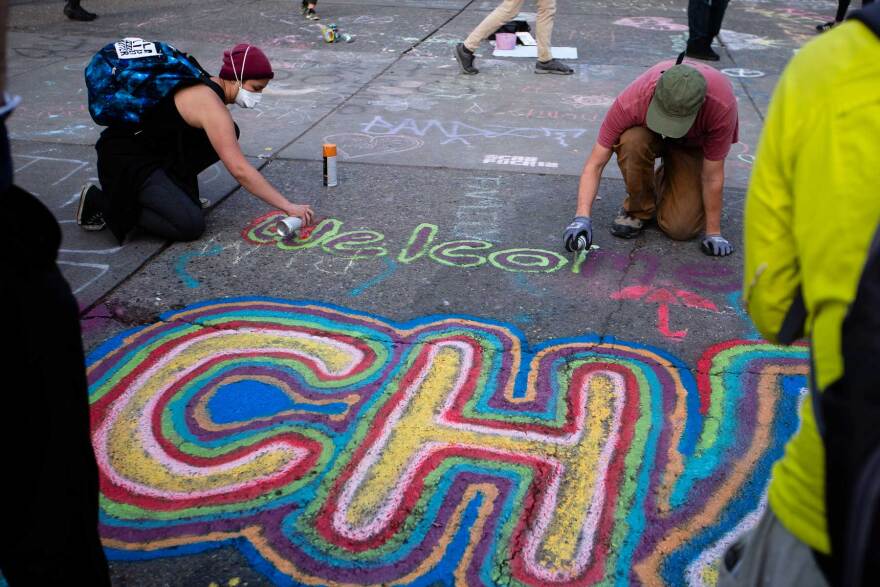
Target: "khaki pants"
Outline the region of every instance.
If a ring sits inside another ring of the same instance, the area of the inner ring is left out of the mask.
[[[509,21],[513,20],[519,13],[525,0],[505,0],[482,21],[472,32],[463,43],[469,51],[476,51],[480,43]],[[538,61],[548,61],[552,58],[551,51],[551,42],[552,32],[556,10],[556,0],[537,0],[538,5],[536,38],[538,49]]]
[[[676,145],[664,140],[657,134],[645,127],[634,127],[625,131],[614,148],[619,166],[625,182],[627,194],[623,207],[630,215],[643,220],[649,220],[656,217],[658,225],[670,238],[677,240],[688,240],[703,232],[705,224],[701,177],[703,157],[701,148]],[[659,157],[663,163],[655,173],[655,161]]]

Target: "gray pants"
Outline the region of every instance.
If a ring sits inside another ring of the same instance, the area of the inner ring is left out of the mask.
[[[828,583],[816,562],[811,549],[788,531],[768,506],[757,527],[742,536],[728,548],[720,563],[718,587],[828,587]]]
[[[204,232],[206,227],[203,212],[200,205],[195,203],[189,195],[169,178],[165,170],[159,169],[152,173],[142,187],[138,196],[141,210],[138,220],[138,225],[152,234],[171,241],[190,241],[198,239]]]

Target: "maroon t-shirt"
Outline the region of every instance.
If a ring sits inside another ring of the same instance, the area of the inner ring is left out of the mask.
[[[730,82],[726,76],[710,66],[687,60],[686,64],[700,71],[707,81],[706,98],[691,128],[683,139],[686,145],[702,147],[705,159],[716,161],[725,159],[732,144],[738,142],[738,117],[737,102]],[[675,60],[668,60],[653,66],[635,80],[617,97],[606,115],[599,132],[598,143],[611,150],[619,141],[621,134],[629,128],[646,125],[646,114],[658,80],[664,71],[675,65]]]

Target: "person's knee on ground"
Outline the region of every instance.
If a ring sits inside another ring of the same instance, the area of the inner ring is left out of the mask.
[[[138,226],[156,236],[175,242],[188,242],[198,240],[204,233],[207,227],[199,209],[199,215],[189,212],[186,216],[178,215],[172,219],[160,214],[150,208],[143,208],[138,219]]]
[[[661,165],[658,169],[655,176],[658,196],[657,219],[658,226],[669,238],[680,241],[689,240],[701,234],[705,228],[706,221],[702,185],[703,155],[702,149],[677,146],[670,146],[665,149]]]
[[[678,218],[671,220],[663,216],[663,207],[657,213],[657,224],[666,236],[677,241],[688,241],[697,237],[703,230],[703,221],[698,222],[685,218]]]
[[[160,169],[152,173],[141,189],[138,198],[142,207],[138,220],[138,225],[152,234],[169,240],[183,242],[195,240],[201,237],[205,230],[206,226],[202,209],[179,187],[170,179],[165,171]]]
[[[681,241],[690,240],[700,235],[705,227],[705,213],[702,201],[702,190],[699,184],[688,185],[687,176],[679,177],[678,189],[671,187],[677,184],[672,183],[665,185],[663,181],[659,179],[658,193],[660,194],[656,218],[658,226],[664,234],[672,240]],[[664,171],[669,172],[665,169],[657,175],[661,178]],[[668,162],[663,162],[666,168]]]

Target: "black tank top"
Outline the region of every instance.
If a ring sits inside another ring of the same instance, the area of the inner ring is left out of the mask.
[[[196,135],[205,135],[204,131],[190,126],[181,116],[174,101],[174,93],[186,87],[202,83],[212,89],[223,102],[225,97],[220,86],[206,77],[181,86],[165,98],[149,113],[144,117],[144,122],[138,130],[127,127],[109,127],[103,131],[96,145],[98,174],[103,190],[109,195],[109,210],[105,210],[105,217],[111,230],[121,242],[125,235],[134,225],[140,208],[137,202],[137,195],[140,187],[153,171],[162,168],[197,201],[197,179],[194,174],[187,173],[189,157],[185,146]]]
[[[225,96],[221,87],[213,81],[207,78],[203,80],[194,80],[190,83],[181,84],[176,90],[167,96],[148,113],[143,118],[144,122],[141,126],[140,131],[156,135],[160,135],[166,132],[174,132],[191,128],[182,117],[177,109],[174,98],[177,92],[185,88],[202,83],[215,92],[222,102]]]

